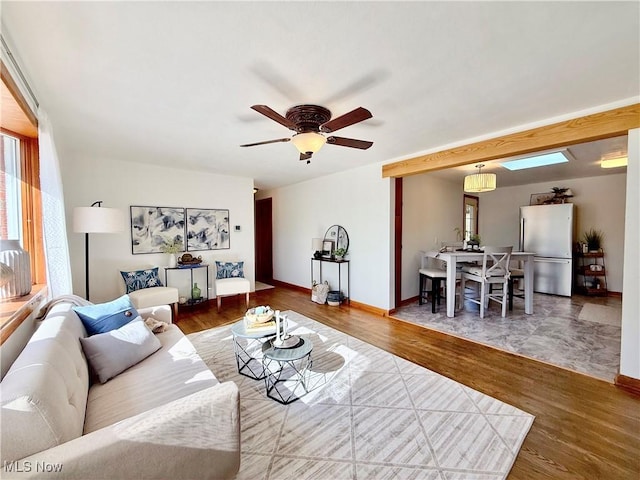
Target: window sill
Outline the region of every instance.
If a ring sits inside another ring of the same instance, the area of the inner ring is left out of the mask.
[[[46,284],[38,284],[33,286],[31,293],[28,295],[13,299],[5,300],[0,303],[0,346],[6,340],[33,311],[39,306],[42,301],[46,299],[48,291]]]

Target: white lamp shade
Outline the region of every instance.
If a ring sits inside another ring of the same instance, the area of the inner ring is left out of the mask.
[[[322,251],[323,241],[323,239],[321,238],[312,238],[312,251]]]
[[[81,233],[114,233],[124,231],[124,216],[120,210],[112,208],[108,208],[95,206],[96,207],[78,207],[74,208],[73,228],[74,232]]]
[[[293,136],[291,140],[296,147],[300,153],[316,153],[326,142],[326,137],[318,133],[312,132],[307,132],[305,133],[300,133]]]
[[[480,173],[466,176],[464,180],[464,192],[478,193],[483,192],[492,191],[496,189],[496,174],[492,173]]]

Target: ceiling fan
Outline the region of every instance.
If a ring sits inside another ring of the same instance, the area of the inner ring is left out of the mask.
[[[359,107],[341,116],[331,119],[331,112],[322,106],[312,105],[298,105],[290,108],[284,117],[266,105],[252,105],[252,109],[296,132],[293,136],[272,140],[241,145],[241,148],[280,142],[292,142],[300,152],[300,160],[306,160],[308,165],[313,154],[317,152],[326,143],[341,146],[362,149],[367,149],[372,146],[373,142],[335,136],[325,136],[324,133],[330,133],[373,117],[366,108]]]

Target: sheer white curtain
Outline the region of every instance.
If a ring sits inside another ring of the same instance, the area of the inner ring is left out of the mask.
[[[46,263],[47,281],[50,296],[54,297],[72,293],[72,281],[66,229],[63,189],[58,158],[55,146],[53,131],[46,112],[39,108],[38,113],[39,133],[40,184],[42,196],[43,231]]]

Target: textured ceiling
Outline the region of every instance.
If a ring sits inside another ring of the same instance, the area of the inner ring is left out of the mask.
[[[359,166],[399,159],[452,143],[615,102],[635,102],[640,94],[640,2],[109,2],[2,2],[3,35],[7,36],[33,88],[52,121],[61,154],[75,154],[90,161],[114,158],[253,178],[259,188],[276,187]],[[290,106],[303,103],[323,104],[337,116],[363,105],[375,117],[337,132],[341,136],[374,141],[369,151],[326,145],[308,165],[301,161],[290,142],[245,148],[238,145],[290,136],[290,130],[249,109],[252,104],[266,104],[283,115]]]

